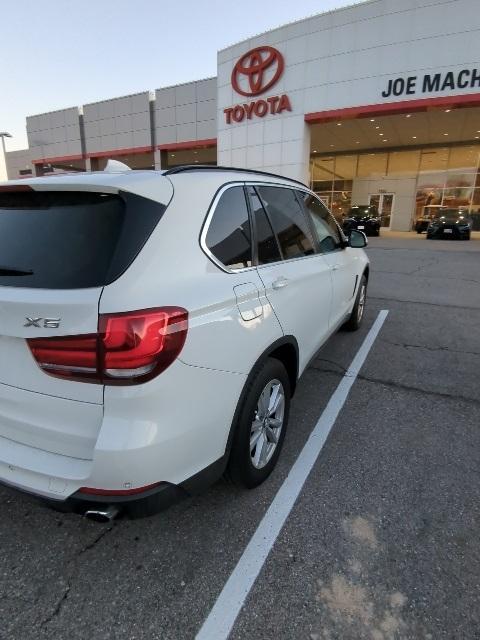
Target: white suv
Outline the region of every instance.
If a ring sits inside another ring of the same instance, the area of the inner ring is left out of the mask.
[[[356,330],[362,318],[369,271],[364,234],[354,230],[348,241],[322,202],[301,183],[266,173],[199,165],[163,171],[109,171],[24,180],[0,184],[0,481],[97,519],[112,518],[120,509],[132,516],[149,515],[182,496],[200,491],[227,471],[233,480],[252,488],[266,479],[277,462],[287,426],[291,398],[298,379],[319,348],[340,326]]]

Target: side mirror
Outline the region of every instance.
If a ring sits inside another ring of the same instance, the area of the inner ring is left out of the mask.
[[[353,248],[362,248],[366,247],[368,243],[366,235],[362,232],[355,229],[352,229],[350,232],[348,242],[349,246]]]

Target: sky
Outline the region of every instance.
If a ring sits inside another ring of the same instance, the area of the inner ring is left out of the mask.
[[[262,32],[314,14],[353,4],[356,0],[233,0],[220,2],[213,0],[87,0],[49,0],[43,3],[36,0],[1,0],[0,72],[0,131],[8,131],[14,137],[6,141],[7,150],[27,148],[25,125],[26,116],[212,76],[216,75],[216,56],[218,50]]]

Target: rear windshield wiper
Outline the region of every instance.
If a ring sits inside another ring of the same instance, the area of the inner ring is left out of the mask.
[[[0,265],[0,276],[24,276],[33,275],[33,270],[26,270],[13,267],[5,266]]]

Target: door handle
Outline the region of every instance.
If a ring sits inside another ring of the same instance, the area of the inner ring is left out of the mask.
[[[273,290],[274,289],[279,289],[284,288],[289,285],[289,280],[283,277],[280,277],[272,283]]]

